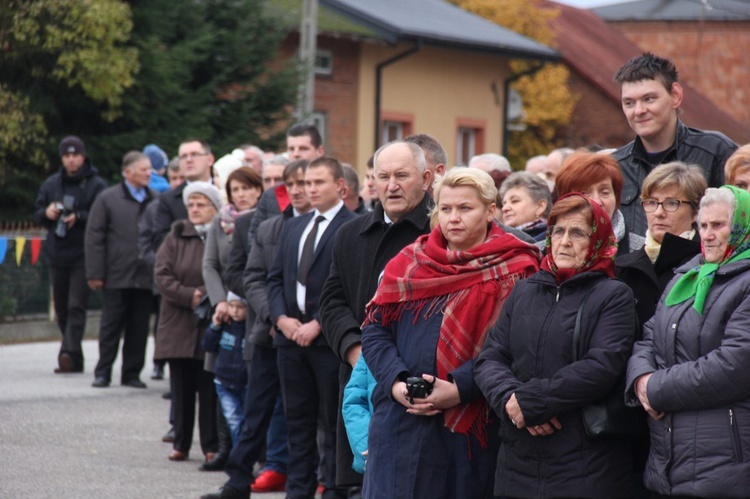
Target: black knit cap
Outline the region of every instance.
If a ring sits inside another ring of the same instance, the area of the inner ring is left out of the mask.
[[[70,135],[63,138],[60,143],[59,148],[60,156],[70,153],[77,153],[86,156],[86,152],[84,143],[78,136]]]

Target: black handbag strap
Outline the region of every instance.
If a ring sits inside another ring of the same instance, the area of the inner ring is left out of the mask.
[[[579,354],[578,356],[579,349],[581,329],[581,323],[583,312],[584,307],[590,295],[593,294],[599,283],[596,283],[592,288],[584,297],[579,308],[577,312],[574,330],[572,345],[573,361],[579,360]]]

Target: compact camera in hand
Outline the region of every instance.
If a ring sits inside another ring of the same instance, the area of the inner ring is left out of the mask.
[[[410,377],[406,379],[407,392],[412,404],[414,398],[424,398],[431,394],[433,389],[433,384],[421,377]]]
[[[56,208],[62,211],[57,221],[57,224],[55,230],[55,235],[60,238],[66,237],[68,228],[66,224],[63,220],[72,213],[74,212],[75,204],[75,197],[66,194],[63,199],[63,203],[57,203]]]

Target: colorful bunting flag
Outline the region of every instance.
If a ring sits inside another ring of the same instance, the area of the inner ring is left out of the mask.
[[[26,241],[27,238],[23,236],[17,236],[15,239],[16,245],[15,252],[17,265],[20,266],[22,256]]]
[[[7,250],[8,237],[0,237],[0,264],[2,264],[4,260]]]
[[[36,265],[40,254],[41,246],[41,242],[42,242],[41,238],[32,238],[31,241],[31,264]]]

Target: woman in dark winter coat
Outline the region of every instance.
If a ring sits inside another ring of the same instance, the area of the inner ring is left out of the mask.
[[[199,422],[201,445],[207,461],[212,461],[218,449],[217,424],[217,399],[212,374],[203,369],[204,354],[201,345],[204,330],[200,329],[193,312],[206,292],[200,265],[203,257],[205,236],[210,227],[211,221],[221,207],[220,191],[210,183],[197,181],[188,185],[183,192],[183,197],[188,213],[188,220],[176,221],[156,254],[155,281],[162,297],[154,359],[164,359],[169,362],[175,418],[174,423],[175,438],[172,452],[168,455],[171,461],[187,460],[193,437],[196,392],[199,397]]]
[[[641,189],[642,195],[641,201],[648,224],[645,247],[616,259],[616,275],[632,288],[636,297],[636,308],[641,332],[643,326],[653,315],[662,292],[673,277],[677,268],[700,253],[700,240],[695,222],[699,203],[707,187],[706,181],[701,168],[674,161],[655,168],[645,179]]]
[[[377,384],[372,397],[373,410],[368,439],[368,453],[363,490],[364,498],[467,498],[492,497],[492,477],[497,446],[496,420],[488,417],[488,407],[474,380],[474,362],[486,335],[508,294],[517,281],[535,272],[538,267],[536,248],[503,231],[494,222],[496,189],[490,176],[479,169],[454,168],[436,184],[432,233],[421,236],[388,263],[375,296],[368,306],[362,338],[362,352]],[[429,394],[415,392],[406,385],[409,377],[421,380]]]
[[[640,403],[649,414],[651,446],[644,478],[646,486],[658,496],[747,497],[750,493],[750,465],[746,458],[750,452],[750,376],[750,193],[732,186],[708,189],[700,204],[698,220],[703,252],[677,270],[677,275],[664,293],[653,318],[645,326],[643,340],[636,344],[628,365],[626,396],[634,403]]]
[[[617,255],[623,255],[642,247],[644,243],[644,237],[628,233],[620,207],[623,179],[618,161],[608,154],[587,152],[583,150],[579,150],[567,157],[563,163],[555,180],[555,192],[558,198],[572,192],[580,192],[600,205],[610,218],[617,245]]]
[[[498,321],[490,331],[475,368],[476,382],[501,420],[500,431],[502,443],[497,462],[495,494],[505,497],[625,497],[632,493],[631,451],[628,442],[587,439],[581,414],[582,408],[602,398],[615,387],[624,370],[632,347],[635,318],[632,292],[625,284],[613,279],[616,247],[610,219],[599,204],[577,193],[561,197],[550,213],[546,255],[537,274],[517,284],[504,306]],[[589,346],[577,361],[573,360],[573,340],[576,317],[585,299],[581,318],[581,342]]]

